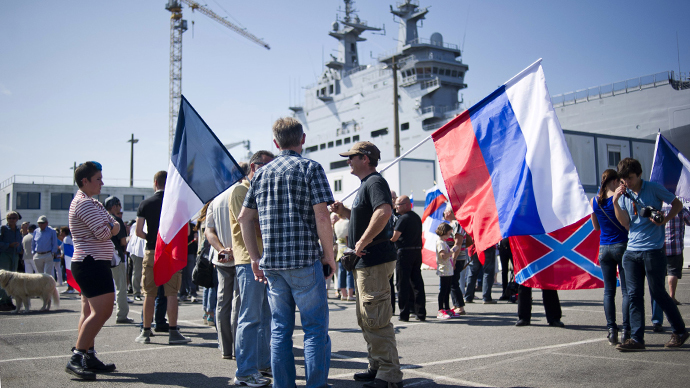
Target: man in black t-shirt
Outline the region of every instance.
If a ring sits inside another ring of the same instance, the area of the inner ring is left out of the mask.
[[[120,259],[120,263],[116,266],[111,268],[116,290],[116,300],[117,306],[116,323],[121,324],[126,324],[133,323],[134,319],[128,318],[129,307],[127,297],[127,276],[125,256],[126,238],[127,237],[125,225],[121,218],[117,216],[122,207],[120,201],[117,197],[111,196],[104,201],[104,207],[121,226],[117,235],[111,237],[117,253]]]
[[[390,240],[393,234],[389,222],[392,212],[391,192],[388,183],[375,169],[381,156],[378,148],[370,142],[358,142],[347,152],[340,154],[348,159],[352,174],[358,177],[362,181],[351,210],[344,207],[340,201],[331,205],[332,210],[341,216],[350,219],[348,244],[360,258],[353,273],[357,290],[357,319],[367,343],[369,364],[367,371],[354,374],[354,380],[367,382],[362,386],[367,388],[378,387],[398,388],[402,386],[402,378],[393,324],[391,322],[392,313],[390,280],[395,269],[396,255]]]
[[[164,192],[168,172],[160,171],[154,175],[154,188],[155,192],[153,196],[141,202],[137,212],[136,235],[141,238],[146,240],[145,252],[143,261],[142,288],[144,296],[143,313],[143,321],[141,334],[136,338],[135,342],[146,344],[150,343],[151,327],[154,311],[154,303],[158,290],[154,280],[153,265],[154,267],[156,243],[162,208]],[[177,294],[181,285],[181,271],[177,271],[164,286],[164,294],[167,300],[167,310],[169,321],[169,344],[184,344],[192,341],[180,334],[177,326],[178,306]],[[146,223],[147,232],[142,231]]]
[[[421,273],[422,255],[422,219],[411,209],[411,202],[408,196],[401,196],[396,199],[395,208],[400,215],[397,219],[391,241],[395,243],[397,251],[396,278],[397,282],[399,310],[399,321],[409,321],[410,311],[414,312],[419,320],[424,321],[426,317],[424,284]]]

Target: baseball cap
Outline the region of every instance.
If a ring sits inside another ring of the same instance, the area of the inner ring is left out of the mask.
[[[111,197],[107,197],[104,202],[104,208],[105,206],[106,210],[110,210],[113,206],[117,205],[121,205],[120,199],[115,196],[109,196]]]
[[[38,218],[37,223],[47,223],[48,221],[47,217],[44,215],[42,215]]]
[[[376,160],[380,160],[380,152],[378,148],[372,143],[367,141],[362,141],[354,144],[350,150],[339,155],[343,157],[347,157],[358,154],[367,156],[371,159]]]

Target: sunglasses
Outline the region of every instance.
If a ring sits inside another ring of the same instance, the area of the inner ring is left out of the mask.
[[[351,160],[355,157],[360,157],[364,155],[359,154],[356,154],[348,156],[348,160]]]
[[[12,217],[7,217],[7,220],[18,220],[18,217],[10,216]]]

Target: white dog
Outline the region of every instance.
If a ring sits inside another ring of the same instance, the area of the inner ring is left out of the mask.
[[[41,297],[43,300],[43,306],[39,311],[46,311],[50,309],[51,303],[51,297],[57,307],[59,304],[60,300],[55,281],[49,274],[29,274],[0,270],[0,285],[6,292],[9,295],[15,299],[16,307],[15,314],[20,312],[22,304],[25,306],[25,312],[30,311],[30,297]]]

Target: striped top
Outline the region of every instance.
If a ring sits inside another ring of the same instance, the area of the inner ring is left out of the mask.
[[[110,225],[116,222],[107,212],[101,203],[90,197],[80,190],[78,190],[69,208],[69,226],[71,233],[74,246],[74,250],[72,261],[82,261],[86,256],[90,255],[96,260],[112,260],[113,256],[114,245],[111,240],[111,229]]]

